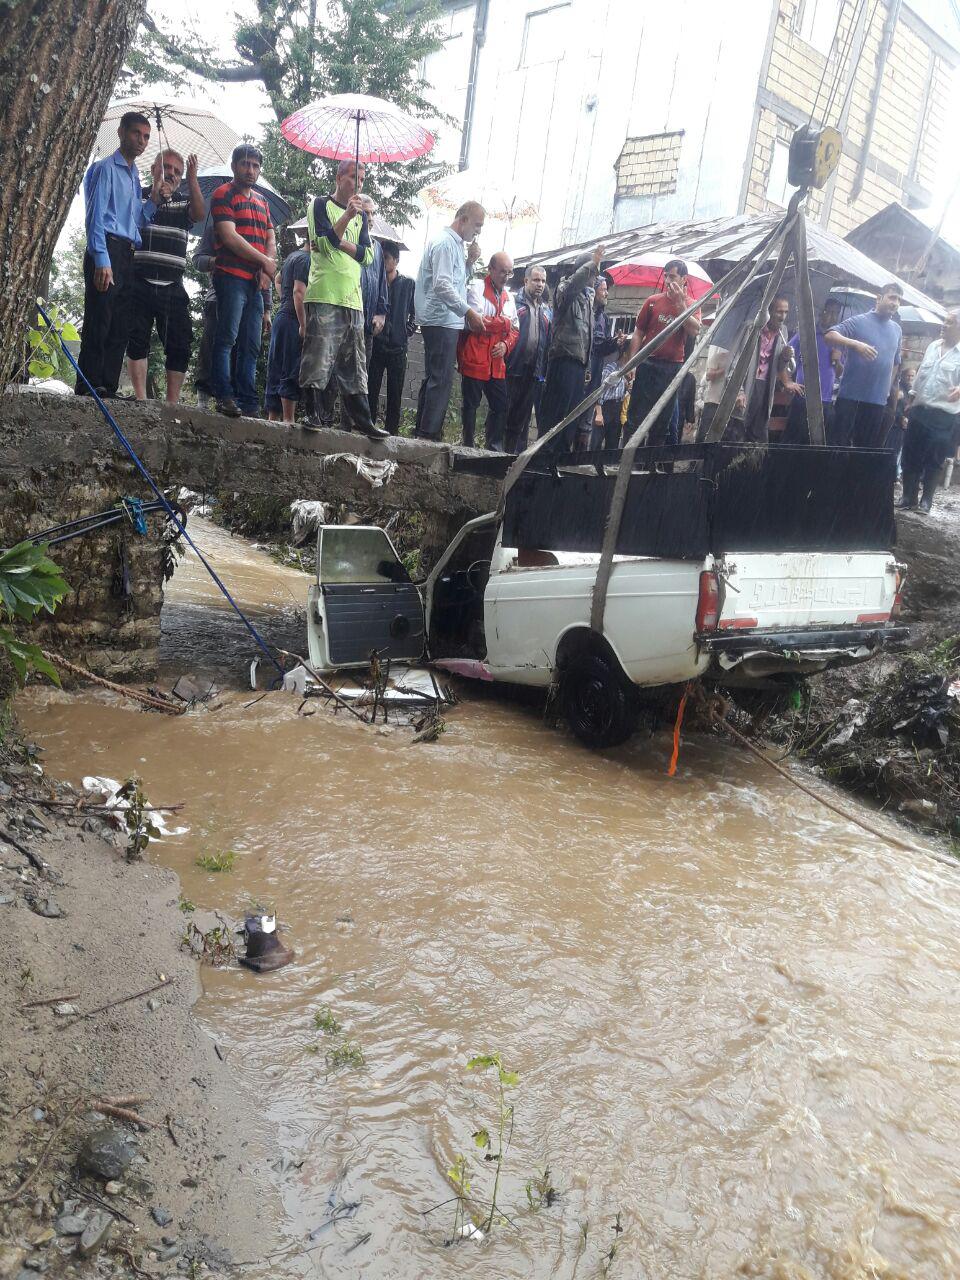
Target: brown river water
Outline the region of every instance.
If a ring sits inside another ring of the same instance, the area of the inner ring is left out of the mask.
[[[278,1133],[277,1163],[262,1174],[279,1192],[283,1215],[250,1276],[429,1278],[613,1277],[679,1280],[743,1276],[785,1280],[960,1277],[960,1019],[960,873],[928,857],[906,853],[836,818],[755,761],[711,738],[687,739],[676,778],[666,777],[667,734],[597,756],[541,722],[537,708],[468,691],[436,744],[411,745],[406,729],[385,735],[326,711],[298,719],[298,699],[276,691],[255,704],[245,683],[252,644],[217,604],[194,562],[178,569],[165,614],[165,672],[210,670],[229,688],[220,707],[173,720],[99,697],[33,690],[18,702],[24,727],[46,750],[47,769],[76,783],[83,774],[141,775],[151,799],[184,802],[189,833],[152,846],[151,856],[179,872],[185,897],[238,918],[253,900],[275,906],[297,962],[273,975],[205,968],[199,1015]],[[465,1070],[470,1055],[495,1052],[521,1077],[507,1093],[516,1110],[499,1189],[506,1220],[484,1238],[445,1246],[453,1225],[452,1190],[445,1171],[464,1152],[478,1208],[494,1177],[470,1135],[497,1120],[493,1078]],[[197,520],[216,565],[273,640],[300,649],[307,578]],[[524,1183],[547,1164],[560,1199],[533,1211]],[[197,855],[236,849],[232,873],[202,872]],[[345,1041],[360,1046],[364,1064],[336,1067],[326,1056]],[[338,1035],[315,1028],[313,1014],[325,1005],[344,1028]]]

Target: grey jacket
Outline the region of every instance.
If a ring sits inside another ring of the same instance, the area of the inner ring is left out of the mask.
[[[557,286],[553,309],[553,336],[547,360],[563,357],[575,359],[586,367],[590,364],[592,345],[594,282],[599,271],[591,259]]]

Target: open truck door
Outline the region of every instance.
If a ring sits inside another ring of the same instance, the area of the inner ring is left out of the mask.
[[[321,526],[317,537],[316,578],[308,593],[308,641],[310,662],[318,672],[368,665],[372,650],[393,661],[420,661],[425,645],[424,611],[419,589],[411,580],[388,535],[379,526],[351,526]]]

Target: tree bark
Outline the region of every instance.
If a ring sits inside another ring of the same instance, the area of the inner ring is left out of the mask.
[[[24,330],[33,319],[30,312],[73,198],[89,161],[92,145],[130,42],[144,13],[143,0],[17,0],[11,5],[0,3],[0,118],[2,129],[3,180],[0,184],[0,390],[8,382],[19,361]]]

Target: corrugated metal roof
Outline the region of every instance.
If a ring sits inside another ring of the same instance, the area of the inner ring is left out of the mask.
[[[741,215],[696,222],[660,222],[601,237],[553,251],[532,254],[516,260],[517,269],[533,264],[549,268],[571,267],[580,256],[600,244],[605,246],[604,262],[612,264],[642,252],[657,251],[695,258],[717,279],[727,269],[753,249],[780,220],[780,213]],[[808,264],[832,278],[835,284],[853,284],[876,290],[897,277],[843,239],[815,223],[807,221]],[[916,288],[901,280],[905,301],[943,315],[943,308]]]

